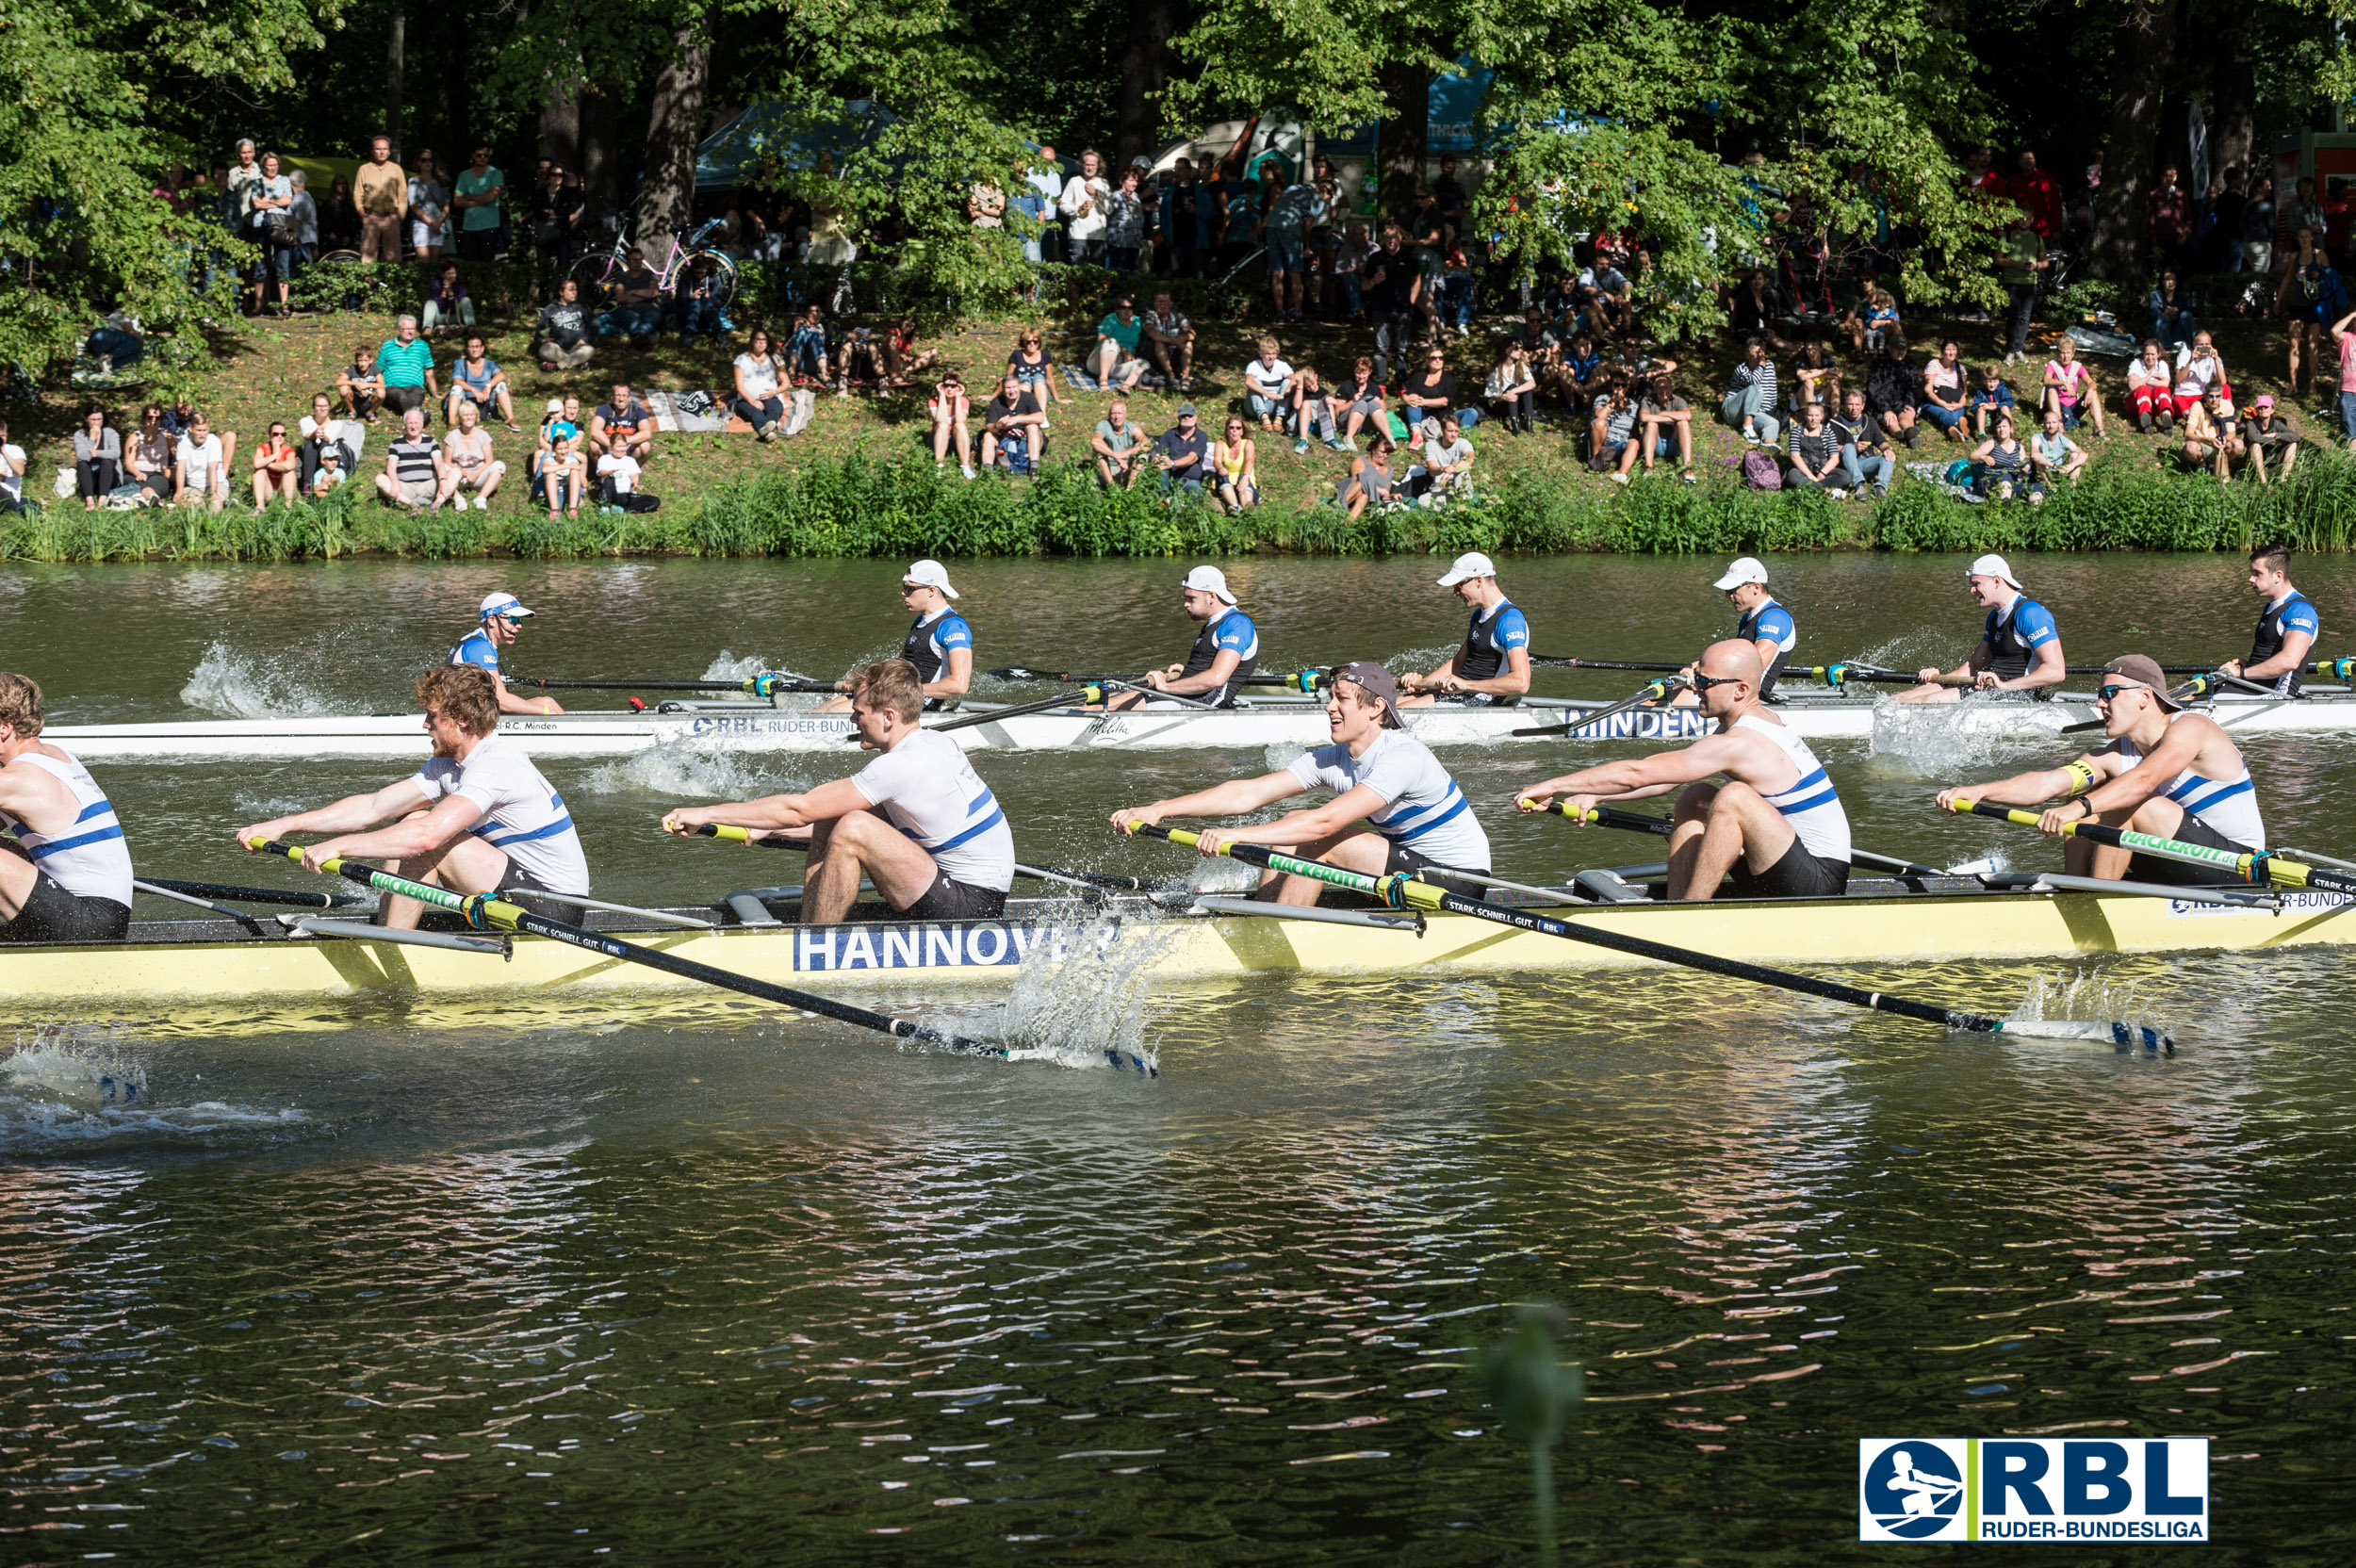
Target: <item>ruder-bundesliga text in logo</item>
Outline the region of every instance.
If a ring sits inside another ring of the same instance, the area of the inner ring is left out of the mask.
[[[2208,1440],[2203,1438],[2124,1439],[2062,1438],[1882,1438],[1858,1441],[1859,1537],[1862,1541],[2106,1542],[2198,1543],[2210,1540]]]

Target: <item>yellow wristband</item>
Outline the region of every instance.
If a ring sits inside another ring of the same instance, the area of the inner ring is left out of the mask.
[[[2071,782],[2066,792],[2070,796],[2079,796],[2092,789],[2098,781],[2096,772],[2090,765],[2081,760],[2074,760],[2065,765],[2063,770],[2070,777]]]

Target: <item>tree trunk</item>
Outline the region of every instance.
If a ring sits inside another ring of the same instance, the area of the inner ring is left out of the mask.
[[[2211,138],[2214,150],[2213,161],[2221,172],[2237,169],[2249,176],[2260,172],[2251,168],[2255,140],[2254,108],[2255,90],[2250,28],[2246,19],[2218,28],[2214,64]]]
[[[695,21],[691,21],[674,32],[674,55],[655,79],[649,120],[646,168],[639,211],[639,225],[649,246],[691,224],[694,207],[695,155],[710,70],[710,42]]]
[[[1426,166],[1432,72],[1420,62],[1396,61],[1383,67],[1378,75],[1386,107],[1380,128],[1380,214],[1386,220],[1403,221],[1415,211],[1415,190],[1427,181]]]
[[[2182,0],[2128,0],[2113,43],[2113,114],[2103,159],[2103,181],[2093,248],[2097,274],[2118,282],[2140,279],[2148,253],[2148,208],[2160,134],[2164,89],[2172,68]]]
[[[615,95],[593,84],[584,84],[578,96],[579,139],[578,158],[591,210],[587,222],[599,223],[595,238],[601,242],[604,237],[600,220],[616,210],[619,197],[619,175],[615,152],[618,124],[618,103]]]
[[[1129,0],[1128,43],[1121,58],[1121,87],[1114,168],[1124,169],[1135,155],[1154,154],[1162,140],[1158,101],[1167,81],[1170,54],[1169,44],[1177,28],[1174,0]]]
[[[447,85],[455,90],[447,93],[448,118],[445,123],[450,168],[466,166],[478,139],[472,121],[473,91],[452,80]],[[451,7],[445,24],[449,30],[450,58],[464,61],[474,59],[475,32],[473,8],[467,4]],[[509,184],[512,190],[515,182],[511,178]]]
[[[537,156],[567,169],[575,165],[581,136],[581,104],[580,70],[573,62],[549,70],[543,102],[538,120]]]
[[[398,8],[391,14],[387,41],[384,112],[384,134],[390,141],[392,155],[397,161],[403,156],[403,82],[405,53],[405,12]]]

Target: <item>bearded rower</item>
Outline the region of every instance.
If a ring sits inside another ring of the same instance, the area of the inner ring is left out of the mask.
[[[1332,743],[1304,754],[1285,768],[1251,779],[1234,779],[1197,792],[1114,812],[1111,822],[1125,833],[1132,824],[1158,825],[1165,819],[1241,816],[1316,788],[1330,790],[1334,798],[1320,806],[1292,811],[1268,824],[1203,830],[1197,847],[1207,858],[1227,842],[1263,844],[1372,875],[1401,872],[1474,897],[1484,895],[1492,854],[1485,834],[1460,787],[1424,743],[1400,728],[1396,683],[1381,664],[1361,661],[1333,671],[1325,706]],[[1255,897],[1291,906],[1315,905],[1324,885],[1311,879],[1268,873]],[[1449,876],[1438,867],[1475,874],[1467,877]]]
[[[1155,692],[1195,698],[1221,708],[1230,707],[1242,681],[1255,671],[1260,644],[1254,623],[1239,609],[1220,568],[1198,564],[1182,582],[1185,613],[1203,626],[1186,662],[1145,673],[1144,683]],[[1109,697],[1104,707],[1115,710],[1150,706],[1151,693],[1127,692]]]
[[[516,641],[522,620],[535,613],[522,605],[514,594],[501,591],[487,595],[481,603],[478,627],[452,646],[445,662],[450,665],[472,665],[487,672],[497,687],[499,712],[541,715],[561,713],[563,710],[552,697],[525,698],[509,692],[499,668],[499,650]]]
[[[556,918],[565,918],[569,906],[530,898],[533,890],[587,895],[590,881],[583,848],[564,803],[518,745],[495,734],[500,712],[496,678],[474,664],[450,664],[426,671],[415,684],[434,754],[417,774],[371,793],[351,795],[322,808],[245,826],[237,833],[240,848],[290,833],[325,833],[333,836],[303,849],[303,865],[317,874],[329,858],[343,857],[382,862],[399,874],[465,894],[494,893]],[[416,928],[423,906],[414,900],[392,895],[385,900],[381,923],[391,928]]]
[[[1753,641],[1734,638],[1707,648],[1692,678],[1703,711],[1719,722],[1715,732],[1681,750],[1597,765],[1525,789],[1517,803],[1524,811],[1544,810],[1557,794],[1566,796],[1565,810],[1579,818],[1598,803],[1640,800],[1679,791],[1669,838],[1669,897],[1679,900],[1709,901],[1729,874],[1739,897],[1831,897],[1844,893],[1850,871],[1850,827],[1835,788],[1808,747],[1759,702],[1762,665]],[[1723,786],[1703,782],[1715,774],[1726,777]]]
[[[866,666],[853,677],[852,715],[862,747],[882,754],[854,776],[830,781],[809,792],[673,811],[663,820],[663,830],[687,837],[705,823],[745,827],[761,838],[811,829],[800,916],[803,924],[838,923],[849,914],[864,877],[898,915],[916,921],[988,920],[1002,915],[1014,874],[1016,851],[1004,811],[952,737],[918,727],[924,703],[917,669],[906,660],[890,660]]]
[[[2306,658],[2320,633],[2320,612],[2290,581],[2287,569],[2292,550],[2285,544],[2261,546],[2250,553],[2248,582],[2266,603],[2254,635],[2251,654],[2247,661],[2230,661],[2220,667],[2221,673],[2269,687],[2280,696],[2299,696]]]
[[[1958,798],[2026,808],[2062,797],[2064,803],[2041,813],[2038,829],[2056,836],[2071,822],[2088,821],[2238,854],[2261,851],[2266,842],[2251,775],[2233,740],[2213,719],[2185,710],[2168,698],[2163,673],[2153,660],[2136,653],[2107,663],[2096,701],[2111,743],[2056,769],[2030,772],[1977,787],[1958,787],[1940,792],[1938,804],[1950,809]],[[2065,867],[2071,874],[2174,886],[2247,885],[2231,870],[2152,858],[2071,837],[2065,844]]]
[[[2028,598],[2002,555],[1985,554],[1967,569],[1968,587],[1977,602],[1988,610],[1982,641],[1967,662],[1950,673],[1927,666],[1918,673],[1925,684],[1895,694],[1895,701],[1913,703],[1953,703],[1960,700],[1962,685],[1980,691],[2013,691],[2040,698],[2066,678],[2066,663],[2054,619],[2045,606]]]
[[[904,606],[916,613],[899,656],[918,671],[925,710],[941,710],[949,699],[962,697],[970,689],[973,657],[973,639],[971,626],[949,606],[957,596],[941,563],[930,559],[915,562],[900,580]],[[818,711],[849,712],[852,705],[848,695],[827,701]],[[847,694],[853,690],[852,679],[837,682],[837,689]]]
[[[21,675],[0,672],[0,819],[12,836],[0,841],[0,941],[84,942],[122,940],[127,934],[134,874],[123,827],[105,793],[77,758],[40,738],[45,722],[42,693],[36,682]]]
[[[1445,663],[1428,675],[1409,674],[1400,678],[1400,707],[1428,707],[1443,698],[1472,705],[1509,704],[1529,692],[1530,682],[1530,630],[1525,613],[1508,600],[1497,584],[1496,564],[1485,553],[1470,552],[1460,556],[1436,585],[1452,590],[1471,612],[1463,645]]]

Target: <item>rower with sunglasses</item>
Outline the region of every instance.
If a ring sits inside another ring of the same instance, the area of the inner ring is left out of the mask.
[[[2097,820],[2105,825],[2238,854],[2263,851],[2266,840],[2253,782],[2243,756],[2222,727],[2204,715],[2185,710],[2168,695],[2159,665],[2146,656],[2134,653],[2107,663],[2096,698],[2110,743],[2057,768],[2025,773],[1999,781],[1941,791],[1937,802],[1945,808],[1960,798],[2021,808],[2062,800],[2039,817],[2039,830],[2057,836],[2071,822]],[[2174,886],[2238,885],[2245,880],[2227,869],[2152,858],[2071,837],[2065,842],[2065,868],[2070,874]]]
[[[1671,899],[1707,901],[1729,875],[1737,897],[1831,897],[1844,893],[1850,871],[1850,827],[1836,790],[1809,748],[1761,703],[1762,665],[1753,640],[1739,638],[1711,644],[1687,680],[1699,692],[1701,710],[1718,721],[1717,730],[1681,750],[1600,764],[1522,790],[1516,803],[1524,812],[1546,810],[1557,795],[1564,796],[1563,812],[1578,821],[1597,804],[1642,800],[1678,791],[1668,844],[1668,889]],[[1722,774],[1724,784],[1704,782]]]

